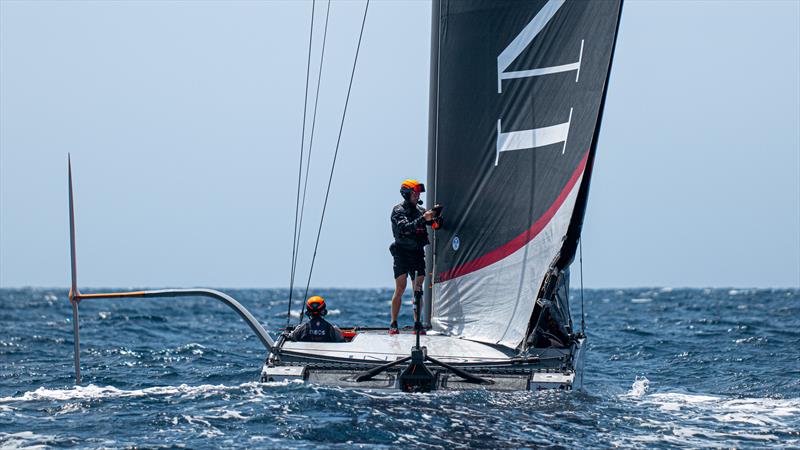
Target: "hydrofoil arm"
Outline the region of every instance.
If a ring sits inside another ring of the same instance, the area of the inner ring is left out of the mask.
[[[69,293],[69,298],[73,311],[74,357],[76,384],[81,383],[80,365],[79,322],[78,304],[84,299],[117,298],[163,298],[186,297],[208,297],[221,301],[236,312],[247,324],[256,335],[267,350],[271,352],[275,344],[270,335],[250,312],[236,300],[226,294],[215,290],[202,288],[151,290],[126,292],[81,294],[77,286],[77,270],[75,236],[75,225],[71,163],[68,154],[69,211],[70,239],[71,285]]]

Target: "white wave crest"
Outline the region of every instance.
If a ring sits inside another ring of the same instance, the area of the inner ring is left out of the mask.
[[[649,395],[642,400],[642,404],[651,404],[658,407],[661,411],[678,412],[693,419],[704,420],[712,420],[725,423],[741,423],[759,426],[780,428],[789,426],[790,421],[796,424],[800,419],[800,399],[746,398],[737,399],[712,396],[675,393],[657,393]]]
[[[647,393],[649,382],[646,377],[637,377],[628,393],[620,397],[636,403],[639,408],[651,409],[655,416],[637,419],[642,427],[648,428],[651,432],[645,435],[631,436],[626,439],[611,440],[616,445],[624,447],[632,445],[627,439],[649,447],[658,443],[668,443],[680,446],[707,447],[710,439],[721,447],[734,447],[743,440],[760,441],[763,445],[780,441],[782,445],[797,446],[800,440],[780,438],[779,434],[793,433],[800,425],[800,398],[783,399],[769,398],[734,398],[706,395],[679,393]]]
[[[625,395],[631,397],[641,397],[648,391],[650,381],[646,377],[642,376],[637,376],[634,382],[631,387],[631,390]]]
[[[50,389],[41,387],[33,391],[29,391],[17,397],[0,397],[0,404],[7,403],[30,401],[50,401],[87,400],[117,398],[132,398],[152,396],[179,396],[193,398],[202,395],[206,396],[233,390],[248,389],[258,393],[264,387],[283,386],[287,383],[267,383],[249,382],[237,386],[215,385],[205,385],[191,386],[184,384],[177,386],[161,386],[131,390],[124,390],[111,386],[98,386],[94,385],[78,386],[71,389]]]
[[[52,444],[55,438],[54,436],[44,435],[38,435],[32,432],[24,431],[26,432],[8,433],[0,432],[0,449],[4,450],[9,449],[16,449],[35,450],[48,448],[48,444]]]

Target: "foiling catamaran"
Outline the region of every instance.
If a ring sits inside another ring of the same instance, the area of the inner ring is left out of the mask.
[[[446,205],[447,219],[433,234],[427,257],[428,281],[420,311],[428,334],[421,336],[408,329],[390,337],[386,328],[344,327],[346,343],[292,342],[284,331],[275,340],[244,307],[228,295],[211,289],[173,289],[131,292],[81,294],[77,288],[72,177],[69,167],[69,190],[72,280],[69,298],[73,307],[76,383],[80,383],[78,302],[92,298],[164,297],[212,297],[234,309],[261,340],[268,353],[261,372],[261,381],[299,380],[326,385],[420,391],[481,388],[495,390],[571,389],[581,387],[586,336],[574,327],[569,306],[569,270],[578,250],[621,10],[622,0],[584,1],[546,0],[433,0],[432,23],[427,201]]]

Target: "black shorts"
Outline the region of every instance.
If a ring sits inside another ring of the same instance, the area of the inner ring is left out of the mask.
[[[404,274],[411,275],[412,279],[425,275],[425,260],[424,251],[413,252],[398,250],[393,247],[389,247],[393,257],[393,265],[394,279]]]

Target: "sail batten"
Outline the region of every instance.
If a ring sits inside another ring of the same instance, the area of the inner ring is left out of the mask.
[[[431,324],[437,331],[477,341],[516,347],[524,340],[540,289],[575,225],[576,203],[581,213],[585,205],[584,178],[588,181],[599,118],[621,6],[620,1],[584,2],[564,0],[519,1],[511,0],[442,0],[435,2],[431,88],[431,128],[429,144],[429,185],[437,203],[445,204],[445,225],[434,233],[431,270],[433,274]]]

